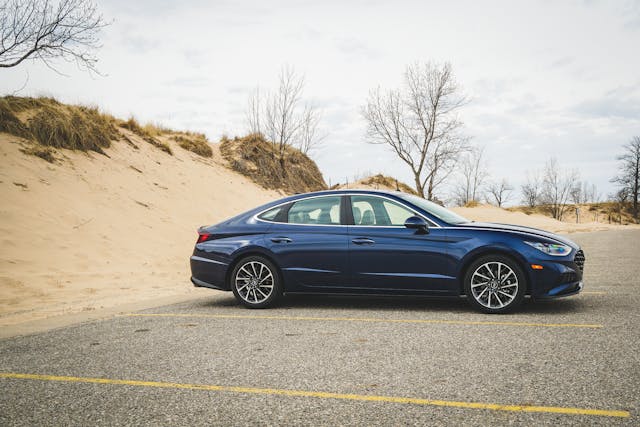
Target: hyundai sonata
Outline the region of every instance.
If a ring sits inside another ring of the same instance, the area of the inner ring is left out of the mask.
[[[472,306],[487,313],[501,313],[515,309],[527,295],[538,300],[578,294],[583,286],[582,279],[585,257],[578,245],[558,235],[528,227],[470,221],[439,205],[416,196],[398,192],[358,190],[337,190],[295,195],[263,205],[213,226],[201,227],[190,263],[193,285],[233,292],[239,302],[250,308],[261,308],[273,305],[282,295],[295,293],[465,296]]]

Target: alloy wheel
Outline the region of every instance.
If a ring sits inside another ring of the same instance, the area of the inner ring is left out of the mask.
[[[471,291],[474,299],[483,306],[490,309],[500,309],[508,306],[513,302],[517,295],[519,285],[517,276],[511,267],[501,262],[493,261],[480,265],[474,272],[471,278]]]
[[[249,261],[242,265],[237,271],[235,278],[235,285],[238,295],[245,301],[250,304],[259,304],[267,300],[273,291],[274,285],[274,275],[268,266],[261,262],[257,261]]]

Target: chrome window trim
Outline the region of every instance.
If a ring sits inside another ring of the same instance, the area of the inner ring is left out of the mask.
[[[365,225],[329,224],[304,224],[284,222],[263,220],[259,216],[268,211],[290,203],[294,203],[305,200],[323,197],[359,196],[379,197],[399,204],[410,211],[415,213],[419,217],[428,222],[430,228],[443,228],[428,218],[421,214],[415,212],[415,208],[410,207],[402,202],[380,194],[354,193],[341,193],[339,194],[327,194],[304,197],[296,200],[284,202],[270,207],[253,215],[252,219],[259,222],[274,224],[284,224],[300,226],[325,227],[360,227],[377,228],[381,229],[386,228],[405,228],[403,225],[399,226],[387,226]]]

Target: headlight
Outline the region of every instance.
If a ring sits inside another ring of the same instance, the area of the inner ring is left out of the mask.
[[[526,241],[523,242],[549,255],[556,256],[566,256],[571,252],[571,248],[569,246],[561,244],[536,242]]]

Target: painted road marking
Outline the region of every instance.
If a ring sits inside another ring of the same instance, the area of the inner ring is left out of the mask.
[[[599,295],[603,295],[607,293],[608,292],[600,291],[583,291],[582,294]]]
[[[469,321],[426,319],[396,319],[374,318],[329,317],[289,316],[264,316],[246,315],[202,314],[174,313],[129,313],[120,315],[122,317],[163,317],[194,318],[233,319],[273,320],[315,321],[356,322],[399,323],[430,324],[474,325],[509,326],[543,327],[556,328],[604,328],[601,324],[548,323],[514,322],[488,321]]]
[[[522,405],[507,405],[490,403],[436,400],[407,397],[350,394],[284,389],[213,385],[191,384],[151,381],[146,381],[100,378],[64,376],[44,375],[17,373],[0,373],[0,378],[11,379],[21,379],[60,382],[83,383],[136,386],[141,387],[169,388],[250,394],[279,395],[293,397],[310,397],[314,398],[393,403],[473,409],[481,409],[499,411],[564,414],[569,415],[583,415],[617,417],[629,417],[631,412],[623,410],[611,410],[565,407]]]

